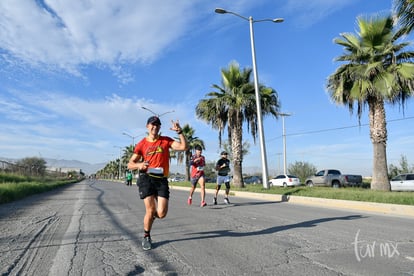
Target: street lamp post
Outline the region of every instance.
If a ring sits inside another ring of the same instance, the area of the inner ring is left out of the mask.
[[[275,154],[278,156],[278,169],[277,174],[281,174],[280,164],[281,164],[280,160],[280,156],[283,154],[281,153],[280,154],[279,152]]]
[[[135,139],[136,138],[140,136],[141,135],[134,136],[126,132],[123,132],[122,134],[127,136],[131,138],[132,138],[133,143],[132,144],[134,147],[135,145],[135,141],[134,143]]]
[[[250,26],[250,33],[251,47],[253,68],[254,80],[257,113],[258,125],[259,137],[261,153],[262,169],[262,179],[264,188],[269,189],[268,177],[267,164],[266,149],[265,145],[262,118],[261,104],[259,90],[259,85],[257,69],[256,60],[255,49],[254,36],[253,23],[265,21],[268,21],[276,23],[280,23],[284,21],[284,18],[268,19],[254,20],[252,16],[248,18],[240,15],[236,13],[219,8],[215,8],[215,12],[221,14],[229,13],[248,21]]]
[[[284,174],[287,174],[287,165],[286,148],[286,138],[285,127],[285,123],[284,118],[292,115],[289,113],[278,113],[282,118],[282,130],[283,142],[283,146],[284,164]]]

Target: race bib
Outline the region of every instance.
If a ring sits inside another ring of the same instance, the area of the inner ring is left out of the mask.
[[[147,172],[153,174],[163,174],[163,168],[161,167],[157,167],[155,168],[148,168]]]

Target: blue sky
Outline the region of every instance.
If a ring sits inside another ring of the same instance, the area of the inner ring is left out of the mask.
[[[356,16],[390,12],[392,0],[298,0],[276,1],[271,0],[213,1],[169,1],[103,0],[99,1],[43,0],[32,1],[14,0],[2,0],[0,6],[0,157],[11,158],[38,157],[84,161],[92,164],[114,160],[119,154],[119,148],[132,143],[132,138],[121,133],[137,136],[135,142],[145,133],[145,121],[151,114],[141,106],[145,106],[158,114],[173,111],[162,116],[162,134],[175,136],[169,129],[171,119],[190,124],[196,130],[195,135],[204,140],[206,145],[205,155],[208,161],[219,159],[218,134],[211,127],[196,118],[194,110],[199,100],[212,90],[212,84],[221,84],[220,70],[227,67],[231,61],[237,61],[241,67],[252,67],[249,28],[249,23],[231,14],[216,14],[213,9],[220,7],[254,19],[283,17],[285,22],[278,24],[263,22],[254,24],[256,53],[259,81],[277,91],[282,107],[281,111],[291,113],[285,120],[288,164],[298,161],[306,161],[320,169],[328,167],[340,169],[345,173],[356,173],[370,176],[372,169],[372,145],[369,138],[368,115],[365,109],[359,127],[356,115],[351,115],[346,107],[338,106],[331,102],[325,88],[327,78],[340,65],[333,60],[344,51],[332,41],[343,32],[356,32]],[[402,154],[406,156],[410,164],[414,163],[413,101],[409,100],[403,114],[401,106],[387,106],[388,134],[388,163],[398,164]],[[264,116],[263,121],[269,171],[270,176],[283,169],[282,120]],[[244,139],[250,141],[250,154],[245,157],[244,165],[261,171],[260,145],[254,144],[249,134],[245,134]]]

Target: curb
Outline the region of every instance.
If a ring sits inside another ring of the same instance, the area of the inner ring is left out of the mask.
[[[238,197],[249,198],[287,203],[306,205],[344,210],[344,209],[368,212],[379,214],[401,216],[403,217],[414,218],[414,206],[410,205],[390,204],[368,202],[344,200],[328,199],[297,196],[289,196],[277,194],[271,194],[257,193],[238,191],[232,191],[230,192],[233,196]],[[171,189],[189,191],[189,187],[170,186]],[[214,193],[215,189],[206,189],[206,193]]]

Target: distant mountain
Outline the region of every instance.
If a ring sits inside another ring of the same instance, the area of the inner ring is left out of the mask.
[[[87,175],[89,175],[95,173],[99,170],[105,167],[106,163],[104,163],[92,164],[76,160],[68,160],[56,159],[44,158],[44,159],[47,163],[47,167],[56,168],[70,168],[79,169]]]
[[[46,162],[46,167],[53,170],[61,168],[61,169],[70,168],[74,169],[75,170],[80,170],[86,174],[87,175],[89,175],[95,173],[106,165],[106,163],[104,163],[92,164],[76,160],[65,160],[59,159],[43,158]],[[17,162],[17,161],[21,159],[16,159],[6,158],[0,157],[0,161],[1,160],[13,163]]]

